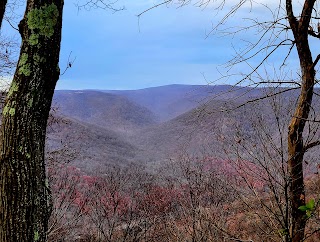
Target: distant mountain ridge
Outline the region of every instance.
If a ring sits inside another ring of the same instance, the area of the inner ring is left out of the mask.
[[[131,162],[150,164],[160,163],[186,148],[190,152],[197,152],[206,150],[217,156],[222,154],[224,149],[229,148],[220,140],[228,137],[232,140],[240,124],[245,127],[245,134],[249,137],[254,137],[247,117],[258,112],[263,112],[267,122],[271,122],[272,107],[263,98],[261,106],[245,106],[232,112],[220,112],[227,108],[233,109],[251,99],[259,98],[267,94],[268,88],[256,88],[224,86],[204,86],[171,85],[159,87],[149,88],[138,90],[126,90],[122,91],[108,90],[56,91],[53,103],[57,110],[55,114],[63,120],[61,125],[56,125],[53,130],[48,129],[48,147],[55,149],[61,143],[68,143],[73,150],[78,150],[75,164],[89,171],[102,170],[108,164],[124,165]],[[294,97],[291,92],[283,94],[285,102]]]
[[[153,111],[161,122],[167,121],[193,109],[210,100],[211,97],[219,95],[219,100],[227,100],[227,99],[239,96],[246,92],[256,95],[257,93],[254,89],[238,87],[235,90],[233,86],[227,85],[186,85],[175,84],[171,85],[134,90],[104,90],[104,92],[120,95],[126,97],[130,100]],[[229,92],[230,90],[234,90],[233,92]]]

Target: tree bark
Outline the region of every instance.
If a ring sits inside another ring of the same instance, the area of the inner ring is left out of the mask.
[[[304,148],[303,132],[305,127],[306,120],[308,119],[313,96],[313,91],[315,83],[315,74],[314,65],[308,39],[308,29],[315,0],[306,0],[301,13],[301,19],[297,20],[293,13],[292,0],[286,0],[286,7],[289,23],[293,33],[299,58],[302,77],[301,82],[301,90],[298,102],[288,128],[288,170],[290,186],[289,190],[291,205],[291,212],[292,224],[290,230],[290,236],[293,242],[299,242],[303,241],[305,232],[306,220],[305,212],[299,210],[299,207],[305,205],[305,195],[303,169],[303,162],[305,149]]]
[[[303,132],[305,125],[305,121],[308,117],[312,100],[313,85],[310,84],[314,82],[314,76],[308,72],[303,75],[302,79],[304,84],[302,88],[298,103],[295,110],[294,116],[289,124],[288,135],[288,171],[290,182],[289,192],[291,203],[291,216],[292,220],[291,233],[292,242],[298,242],[303,241],[305,230],[306,221],[305,216],[306,216],[305,212],[299,210],[299,207],[305,205],[305,191],[304,186],[303,163],[304,154],[303,141]]]
[[[7,1],[8,0],[1,0],[0,5],[0,30],[1,28],[3,19],[6,7]]]
[[[58,65],[61,37],[63,0],[28,0],[24,17],[18,26],[22,37],[22,43],[18,65],[3,109],[2,118],[0,156],[1,161],[0,172],[0,242],[7,242],[46,241],[46,235],[51,208],[50,192],[48,186],[45,173],[44,152],[47,120],[56,83],[60,73]]]

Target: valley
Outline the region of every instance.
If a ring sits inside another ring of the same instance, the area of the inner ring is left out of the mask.
[[[47,171],[53,195],[54,209],[50,219],[49,242],[64,239],[70,241],[216,241],[242,239],[276,241],[283,235],[278,232],[284,227],[278,219],[284,219],[288,197],[285,192],[287,152],[282,144],[286,139],[287,123],[292,114],[291,106],[297,99],[296,91],[288,92],[284,89],[236,87],[228,86],[199,86],[171,85],[160,87],[128,91],[85,90],[77,91],[56,91],[47,131]],[[319,149],[313,149],[305,155],[306,194],[310,199],[319,193],[318,163]],[[318,122],[308,122],[307,142],[312,143],[320,136]],[[310,219],[308,230],[316,223],[317,217]],[[310,241],[318,241],[316,232]],[[315,114],[319,108],[315,105],[313,109]],[[273,95],[280,91],[282,95]],[[317,116],[309,116],[316,120]]]
[[[225,150],[234,145],[236,133],[241,129],[246,129],[244,135],[249,136],[253,134],[251,121],[257,111],[266,117],[264,121],[271,125],[270,131],[274,132],[273,126],[274,122],[272,115],[272,101],[266,100],[236,108],[249,101],[268,94],[268,89],[254,89],[245,87],[217,86],[170,85],[159,87],[128,91],[95,91],[91,90],[73,91],[56,91],[53,102],[53,115],[58,121],[48,128],[48,148],[53,150],[66,145],[77,154],[74,164],[85,171],[103,171],[109,164],[124,166],[133,163],[149,166],[151,170],[177,155],[178,151],[183,151],[198,155],[209,154],[215,157],[226,158]],[[291,94],[281,97],[285,100],[289,98]]]

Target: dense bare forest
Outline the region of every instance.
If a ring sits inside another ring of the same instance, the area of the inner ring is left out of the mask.
[[[48,129],[48,155],[49,173],[55,202],[52,219],[51,239],[65,238],[69,241],[85,240],[92,241],[249,241],[282,241],[287,233],[283,229],[290,221],[288,215],[289,197],[286,191],[286,182],[287,176],[285,147],[281,145],[286,135],[286,123],[291,115],[291,108],[298,94],[294,92],[277,97],[274,101],[269,100],[243,107],[231,112],[216,112],[212,115],[213,111],[237,107],[245,100],[253,97],[258,98],[279,90],[264,88],[259,89],[239,88],[238,93],[242,100],[229,100],[228,86],[183,86],[175,85],[134,91],[135,95],[126,91],[118,91],[110,96],[110,91],[99,92],[85,91],[70,91],[56,92],[55,103],[56,109],[51,125]],[[318,222],[316,198],[318,193],[318,152],[316,148],[306,159],[305,168],[307,201],[310,207],[305,210],[308,215],[307,236],[306,241],[317,241],[318,237],[316,226]],[[174,111],[177,115],[163,121],[158,117],[172,109],[170,104],[162,102],[162,91],[167,94],[165,99],[177,103],[190,103],[190,107],[182,106]],[[137,112],[126,113],[127,102],[135,102],[138,111],[143,107],[146,112],[140,112],[140,116],[152,117],[152,122],[135,125]],[[113,116],[105,119],[104,112],[110,113],[110,107],[99,108],[98,116],[94,107],[100,107],[107,99],[114,100],[117,96],[119,101],[112,113],[118,113],[115,123]],[[198,105],[195,98],[209,98],[222,94],[220,100]],[[161,102],[151,104],[159,107],[158,110],[148,110],[151,101],[148,95]],[[82,100],[86,100],[88,108],[84,110],[75,106],[83,107]],[[88,233],[83,233],[83,225],[89,226]],[[314,124],[310,129],[316,132],[318,125]],[[252,107],[256,110],[255,115],[250,114]]]

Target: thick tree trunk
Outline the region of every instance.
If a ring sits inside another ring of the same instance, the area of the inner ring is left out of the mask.
[[[1,28],[3,19],[6,7],[7,1],[8,0],[1,0],[0,5],[0,30]]]
[[[28,0],[25,15],[19,26],[22,39],[22,43],[19,61],[7,98],[3,111],[1,132],[0,173],[0,242],[7,242],[46,241],[46,235],[51,208],[50,194],[46,180],[44,157],[44,152],[47,120],[49,113],[54,89],[59,76],[59,70],[58,65],[61,37],[63,0]]]
[[[300,61],[300,66],[302,74],[301,86],[301,90],[298,102],[294,113],[288,128],[288,171],[290,182],[289,192],[291,203],[291,214],[292,222],[290,234],[291,234],[292,242],[299,242],[303,241],[306,223],[306,213],[298,209],[299,207],[305,205],[305,196],[304,181],[303,168],[304,148],[303,133],[306,121],[308,118],[312,102],[313,92],[315,81],[315,75],[314,66],[311,53],[308,42],[308,33],[304,34],[300,29],[294,32],[295,36],[297,49]]]
[[[303,76],[301,93],[299,99],[294,115],[289,125],[288,136],[288,171],[290,182],[289,192],[291,203],[291,212],[292,224],[290,234],[293,242],[299,242],[303,241],[305,231],[306,219],[305,220],[306,213],[298,209],[301,206],[305,205],[305,191],[304,186],[303,163],[304,153],[303,136],[303,132],[305,125],[305,121],[308,117],[312,100],[314,76],[310,71],[304,72]]]
[[[305,195],[303,169],[304,148],[303,133],[306,121],[309,115],[310,109],[312,103],[313,91],[315,83],[315,75],[314,64],[309,46],[308,35],[308,30],[315,0],[306,0],[299,18],[301,19],[297,20],[293,13],[292,0],[286,0],[286,8],[288,20],[293,34],[299,58],[302,77],[301,82],[301,90],[298,102],[295,108],[295,111],[288,128],[288,171],[290,182],[289,190],[291,205],[291,214],[292,224],[290,230],[290,235],[292,239],[292,242],[299,242],[303,241],[305,232],[306,220],[305,212],[298,209],[301,206],[305,205]]]

